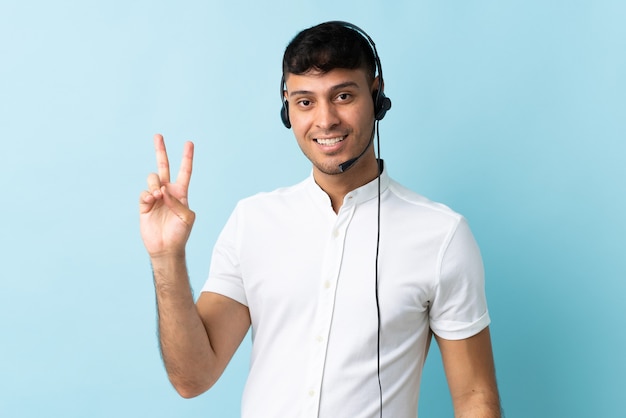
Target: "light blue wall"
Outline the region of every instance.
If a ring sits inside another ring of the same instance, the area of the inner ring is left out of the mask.
[[[247,366],[248,340],[214,390],[194,400],[181,400],[169,386],[160,361],[155,333],[155,310],[149,263],[137,230],[137,201],[147,173],[154,169],[151,134],[163,132],[177,167],[184,140],[195,140],[197,156],[190,201],[198,216],[188,251],[191,281],[197,293],[205,279],[212,244],[237,199],[255,192],[293,183],[308,175],[309,165],[278,118],[280,61],[285,44],[300,29],[331,18],[352,21],[368,31],[377,43],[393,108],[381,124],[382,152],[394,177],[424,195],[443,202],[467,216],[482,249],[486,266],[494,348],[503,403],[508,417],[616,417],[623,412],[623,391],[626,386],[626,310],[623,300],[626,289],[626,144],[626,5],[620,1],[291,1],[68,1],[53,2],[1,0],[0,13],[0,417],[236,417]],[[446,387],[436,347],[426,364],[420,409],[421,417],[452,416]]]

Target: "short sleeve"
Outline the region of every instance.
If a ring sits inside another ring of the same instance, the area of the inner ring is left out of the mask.
[[[228,220],[220,234],[213,250],[208,278],[203,287],[201,292],[212,292],[221,294],[247,306],[248,304],[245,292],[241,270],[240,259],[240,234],[238,209],[236,208]]]
[[[430,326],[435,334],[445,339],[456,340],[467,338],[476,334],[488,326],[490,322],[485,295],[484,270],[481,254],[478,246],[465,219],[461,217],[456,227],[450,234],[439,257],[439,279],[430,308]]]

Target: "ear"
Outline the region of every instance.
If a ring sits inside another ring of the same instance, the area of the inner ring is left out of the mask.
[[[281,78],[281,90],[283,101],[287,101],[288,97],[288,93],[287,82],[288,75],[283,74]]]
[[[379,90],[379,87],[383,87],[382,88],[382,91],[384,91],[384,83],[383,81],[382,86],[380,84],[380,77],[378,76],[376,76],[373,81],[371,87],[370,91],[373,93]]]

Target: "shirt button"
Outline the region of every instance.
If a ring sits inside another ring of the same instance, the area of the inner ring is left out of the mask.
[[[320,335],[319,335],[316,337],[316,341],[320,343],[323,341],[323,337]]]
[[[325,289],[329,289],[331,286],[331,282],[328,280],[324,282],[324,287]]]
[[[313,390],[309,390],[308,395],[311,397],[315,396],[315,391]]]
[[[333,232],[333,237],[335,238],[339,237],[340,233],[338,229],[335,229]]]

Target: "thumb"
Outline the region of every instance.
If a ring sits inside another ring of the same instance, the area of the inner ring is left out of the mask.
[[[161,191],[163,195],[163,200],[165,204],[182,222],[191,227],[193,225],[195,218],[195,213],[191,210],[178,199],[171,194],[165,185],[161,186]]]

